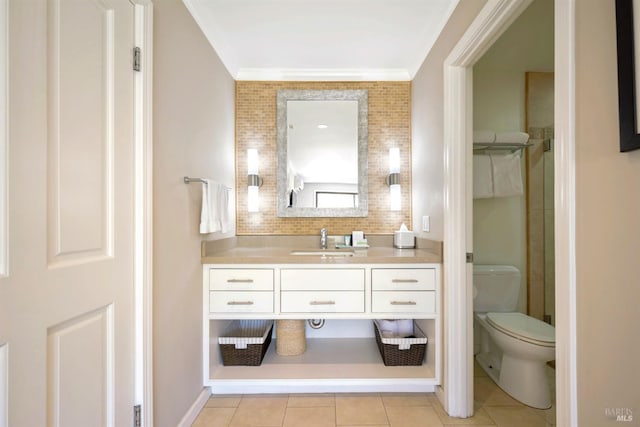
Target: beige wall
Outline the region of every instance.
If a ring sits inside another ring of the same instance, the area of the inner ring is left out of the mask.
[[[201,193],[201,184],[196,183],[185,185],[182,180],[184,175],[215,179],[234,188],[234,82],[180,0],[154,0],[154,234],[154,402],[156,426],[176,426],[202,390],[202,353],[201,346],[202,274],[200,260],[200,243],[202,239],[216,239],[222,237],[219,232],[205,237],[198,233]],[[226,235],[235,235],[233,230]]]
[[[461,1],[456,8],[423,64],[414,78],[412,88],[412,124],[413,218],[413,228],[422,237],[440,241],[444,240],[443,223],[443,211],[444,163],[443,148],[444,130],[443,126],[444,106],[444,75],[443,62],[486,2],[482,1]],[[422,232],[422,215],[430,215],[430,232]]]
[[[411,82],[257,82],[239,81],[236,85],[237,182],[246,183],[247,176],[246,153],[248,148],[257,148],[260,156],[259,171],[265,182],[260,189],[260,213],[248,213],[246,207],[247,189],[239,186],[237,196],[238,202],[237,233],[241,235],[264,234],[318,234],[321,227],[326,227],[331,235],[347,234],[354,230],[361,230],[370,234],[389,234],[398,229],[403,222],[409,225],[411,221]],[[277,169],[276,146],[276,93],[282,89],[305,89],[318,90],[341,89],[366,89],[368,93],[368,195],[369,207],[368,216],[364,218],[277,218],[276,180]],[[388,153],[390,147],[399,147],[401,156],[402,211],[390,212],[389,190],[384,181],[389,172]]]
[[[637,188],[640,181],[640,151],[619,153],[615,19],[614,2],[598,0],[580,0],[576,5],[576,196],[577,338],[578,424],[582,427],[595,427],[621,425],[640,425],[640,341],[638,333],[640,322],[640,263],[638,259],[638,243],[640,239],[640,193]],[[633,423],[620,423],[605,415],[606,408],[628,408],[633,410]]]
[[[473,68],[474,78],[474,129],[489,129],[497,131],[525,131],[525,72],[530,71],[553,71],[554,57],[553,0],[534,0],[531,4],[514,22],[480,59]]]
[[[527,71],[553,71],[554,62],[553,57],[553,0],[535,0],[514,22],[473,67],[473,100],[474,130],[513,131],[526,131],[525,116],[525,76]],[[504,264],[516,266],[521,272],[521,290],[526,290],[527,276],[527,231],[526,196],[519,197],[476,199],[473,204],[474,214],[473,233],[474,259],[477,264]],[[522,312],[527,312],[527,293],[522,291],[517,309]],[[522,166],[522,176],[525,181],[525,163],[523,159]]]

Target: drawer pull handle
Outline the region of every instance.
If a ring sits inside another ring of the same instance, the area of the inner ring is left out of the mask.
[[[328,300],[324,301],[312,301],[308,304],[313,305],[335,305],[336,303],[336,302],[331,300]]]
[[[253,279],[229,279],[228,278],[227,283],[252,283],[254,282]]]
[[[391,301],[390,304],[393,305],[416,305],[418,304],[414,301]]]
[[[227,302],[227,305],[233,306],[246,305],[252,305],[255,303],[252,301],[231,301]]]
[[[416,279],[392,279],[392,283],[417,283],[420,282]]]

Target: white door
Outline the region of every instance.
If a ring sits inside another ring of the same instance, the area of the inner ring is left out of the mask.
[[[9,0],[9,102],[8,221],[9,227],[8,270],[0,282],[0,360],[0,390],[5,390],[5,417],[0,413],[0,423],[14,427],[51,426],[128,426],[133,424],[134,383],[134,104],[132,57],[134,34],[134,6],[127,0]]]

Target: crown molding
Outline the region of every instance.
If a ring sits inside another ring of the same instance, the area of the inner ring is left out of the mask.
[[[290,69],[268,68],[241,68],[234,78],[239,81],[411,81],[411,76],[408,70],[402,69]]]

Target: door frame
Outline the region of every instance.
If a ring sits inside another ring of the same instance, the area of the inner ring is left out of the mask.
[[[8,150],[9,144],[9,115],[8,111],[9,99],[9,89],[8,56],[9,52],[8,15],[8,0],[0,0],[0,133],[0,264],[0,278],[8,277],[9,271],[9,241],[8,214],[9,208],[8,204],[9,154]],[[9,359],[8,343],[0,341],[0,427],[8,427],[9,402],[8,389],[9,375],[8,371]]]
[[[141,71],[136,73],[134,83],[135,180],[134,231],[135,353],[134,405],[141,405],[141,425],[145,427],[153,427],[153,329],[152,325],[153,315],[153,181],[153,142],[152,138],[153,118],[152,102],[153,48],[153,0],[130,0],[134,6],[134,45],[141,49]]]
[[[555,36],[554,49],[554,88],[555,137],[554,150],[554,220],[556,271],[555,284],[556,352],[556,425],[578,426],[577,355],[576,260],[576,156],[575,152],[576,142],[575,136],[576,118],[575,74],[576,64],[575,60],[576,42],[575,32],[576,0],[554,1],[555,22],[554,27]]]
[[[473,414],[473,323],[472,264],[466,262],[466,253],[472,252],[472,178],[471,169],[472,155],[473,107],[472,68],[475,63],[533,0],[489,0],[444,62],[444,247],[443,260],[445,325],[444,329],[445,361],[443,385],[437,393],[449,416],[468,417]],[[563,310],[556,309],[556,414],[558,425],[577,426],[576,343],[575,240],[575,94],[575,0],[564,2],[555,2],[555,149],[555,202],[556,306]]]

